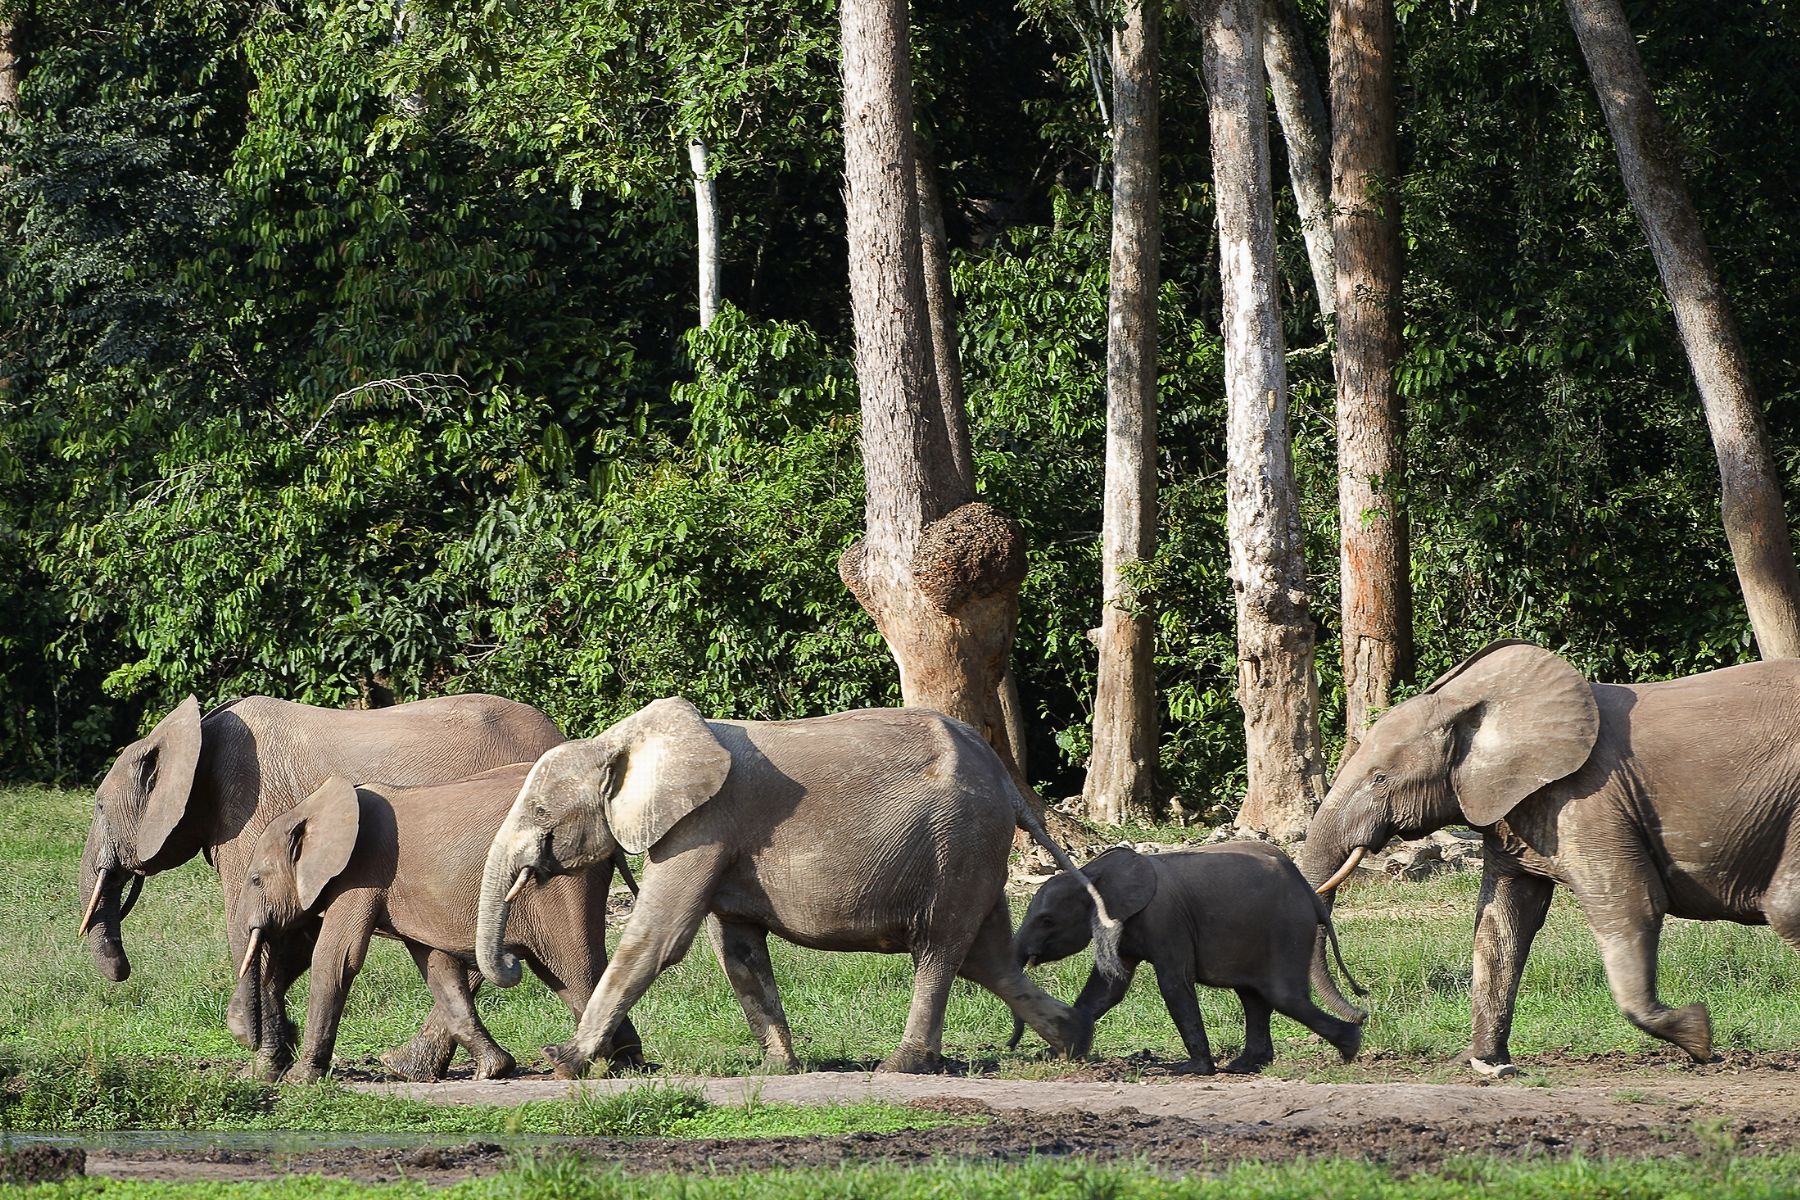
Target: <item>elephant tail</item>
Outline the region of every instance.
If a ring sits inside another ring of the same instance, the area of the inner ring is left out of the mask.
[[[1328,917],[1320,923],[1316,937],[1309,981],[1328,1009],[1340,1018],[1359,1025],[1365,1021],[1368,1014],[1354,1005],[1344,997],[1328,967],[1326,956],[1327,942],[1340,970],[1356,996],[1367,996],[1367,991],[1355,978],[1344,963],[1333,924]]]
[[[1064,848],[1051,837],[1016,787],[1009,779],[1006,783],[1013,805],[1016,824],[1047,850],[1060,868],[1083,884],[1094,905],[1093,927],[1093,955],[1096,968],[1105,976],[1115,981],[1128,978],[1119,954],[1119,945],[1122,933],[1122,923],[1111,916],[1101,895],[1093,883],[1076,866]]]
[[[1022,1039],[1025,1029],[1025,1021],[1015,1013],[1013,1017],[1013,1030],[1007,1046],[1008,1051],[1013,1051],[1017,1049]]]

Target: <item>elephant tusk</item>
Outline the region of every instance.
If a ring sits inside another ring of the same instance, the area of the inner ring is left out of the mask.
[[[503,899],[505,903],[512,903],[525,887],[531,876],[531,868],[527,867],[521,869],[513,885]]]
[[[252,930],[247,948],[238,972],[240,980],[248,971],[259,947],[263,932],[261,926]]]
[[[101,902],[103,892],[110,872],[106,870],[102,870],[96,883],[83,915],[78,932],[78,936],[85,936],[92,924]]]
[[[1359,846],[1351,851],[1344,864],[1328,879],[1316,889],[1317,894],[1324,895],[1333,891],[1355,870],[1367,851],[1367,847]]]

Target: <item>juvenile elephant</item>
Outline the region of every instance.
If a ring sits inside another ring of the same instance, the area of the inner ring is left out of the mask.
[[[1465,821],[1483,833],[1485,858],[1474,946],[1471,1066],[1485,1074],[1510,1073],[1509,1033],[1520,973],[1558,882],[1570,889],[1595,935],[1613,999],[1631,1023],[1705,1061],[1712,1055],[1711,1021],[1703,1003],[1671,1010],[1655,991],[1659,933],[1665,915],[1771,925],[1792,947],[1800,944],[1800,660],[1750,663],[1667,682],[1625,686],[1590,683],[1568,662],[1530,643],[1502,640],[1478,652],[1381,718],[1343,769],[1313,820],[1299,862],[1306,877],[1328,891],[1368,848]]]
[[[358,788],[339,776],[328,780],[305,801],[271,821],[258,838],[229,923],[248,946],[239,974],[259,971],[258,944],[279,948],[300,927],[313,927],[308,1009],[303,1045],[286,1079],[308,1081],[329,1073],[337,1028],[352,981],[363,963],[373,933],[403,941],[426,977],[452,1036],[475,1061],[477,1079],[508,1075],[516,1065],[511,1055],[495,1043],[476,1015],[466,965],[473,959],[478,888],[490,843],[532,766],[521,762],[453,783],[413,789]],[[553,879],[521,898],[513,915],[510,943],[578,1017],[605,967],[606,904],[614,863],[605,861],[577,874]],[[635,1049],[637,1037],[627,1026],[620,1039]],[[264,1021],[259,1032],[265,1042],[275,1021]]]
[[[910,952],[917,966],[905,1037],[881,1069],[925,1072],[940,1063],[942,1022],[950,984],[958,974],[991,990],[1056,1049],[1073,1056],[1086,1050],[1089,1025],[1029,981],[1011,957],[1010,916],[1002,890],[1013,831],[1021,823],[1071,871],[1073,866],[1026,808],[1000,759],[971,727],[931,711],[900,709],[865,710],[783,722],[707,721],[684,699],[655,701],[595,738],[567,743],[539,759],[492,844],[483,879],[476,948],[483,975],[505,987],[519,979],[518,963],[507,950],[510,904],[532,881],[604,861],[619,848],[646,855],[636,909],[568,1047],[550,1048],[562,1075],[574,1075],[612,1046],[618,1025],[657,975],[684,955],[704,918],[740,1004],[772,1067],[791,1069],[796,1062],[766,949],[769,932],[814,949]],[[1102,903],[1096,910],[1102,955],[1117,937]]]
[[[1123,928],[1118,953],[1126,970],[1114,977],[1095,969],[1074,1004],[1076,1012],[1093,1023],[1122,1000],[1138,962],[1151,961],[1163,1000],[1180,1033],[1196,1074],[1212,1074],[1216,1070],[1195,993],[1196,983],[1234,989],[1245,1011],[1244,1051],[1223,1068],[1230,1073],[1254,1073],[1274,1060],[1269,1018],[1274,1010],[1300,1022],[1337,1048],[1347,1063],[1358,1053],[1365,1014],[1344,999],[1323,960],[1313,957],[1315,939],[1322,931],[1336,954],[1336,936],[1324,904],[1287,856],[1266,843],[1242,842],[1145,855],[1124,847],[1107,850],[1082,869]],[[1031,901],[1013,944],[1021,967],[1064,959],[1088,944],[1092,902],[1074,878],[1066,875],[1046,881]],[[1337,1017],[1314,1005],[1308,983],[1317,990]],[[1337,963],[1353,987],[1362,992],[1341,961]],[[1015,1021],[1013,1046],[1022,1032]]]
[[[232,702],[202,718],[198,700],[190,695],[143,738],[124,748],[96,791],[94,817],[80,867],[81,896],[87,901],[81,924],[103,975],[116,982],[126,978],[131,968],[121,940],[121,924],[145,878],[205,854],[219,876],[228,913],[236,900],[256,838],[271,819],[294,805],[333,775],[402,787],[454,781],[506,763],[530,760],[565,739],[552,721],[530,706],[489,695],[472,694],[430,699],[370,711],[337,711],[258,696]],[[228,1028],[246,1045],[257,1045],[249,1020],[251,1008],[279,1014],[285,988],[307,961],[296,946],[296,957],[270,964],[260,997],[250,997],[241,980],[227,1015]],[[389,1061],[401,1073],[425,1079],[440,1076],[455,1048],[443,1013],[435,1008],[417,1038]],[[281,1070],[292,1034],[285,1030],[276,1057],[259,1063],[262,1074]],[[233,966],[244,956],[245,944],[229,930]]]

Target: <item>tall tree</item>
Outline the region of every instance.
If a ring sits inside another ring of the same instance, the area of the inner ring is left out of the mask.
[[[1325,102],[1295,0],[1265,0],[1264,64],[1287,150],[1290,177],[1322,318],[1329,330],[1336,308],[1336,294],[1331,203],[1331,137]]]
[[[9,125],[17,115],[19,108],[19,94],[24,74],[24,46],[31,7],[26,5],[7,15],[0,17],[0,128]],[[7,168],[0,164],[0,172]]]
[[[1566,0],[1566,6],[1615,144],[1628,196],[1647,235],[1704,408],[1719,464],[1723,522],[1759,651],[1766,657],[1800,657],[1800,585],[1779,480],[1737,328],[1701,226],[1652,95],[1632,32],[1618,0]]]
[[[839,574],[880,630],[898,666],[904,703],[937,709],[972,724],[1017,769],[999,696],[1017,622],[1019,588],[1026,569],[1023,536],[1014,521],[973,498],[972,481],[959,472],[937,382],[925,287],[905,0],[847,0],[840,7],[843,59],[846,223],[865,481],[865,536],[842,555]]]
[[[1337,300],[1337,398],[1342,658],[1347,701],[1345,759],[1351,754],[1376,715],[1390,704],[1393,685],[1410,673],[1412,659],[1410,561],[1403,493],[1402,415],[1395,377],[1400,331],[1401,269],[1394,89],[1394,13],[1392,0],[1331,0],[1329,41],[1332,117],[1332,191]]]
[[[1262,52],[1262,0],[1190,0],[1204,38],[1203,71],[1208,95],[1224,315],[1224,368],[1227,397],[1227,523],[1237,615],[1238,695],[1245,719],[1248,789],[1239,817],[1239,825],[1283,839],[1299,835],[1324,794],[1324,772],[1316,712],[1315,627],[1309,609],[1302,534],[1289,433],[1289,403],[1279,302]]]
[[[707,143],[703,137],[695,136],[688,145],[690,166],[694,179],[696,210],[696,233],[698,268],[698,301],[699,323],[702,328],[709,326],[717,313],[722,293],[721,282],[718,184],[710,169]]]
[[[1107,424],[1102,542],[1103,557],[1102,604],[1092,750],[1083,791],[1089,818],[1111,824],[1149,815],[1157,760],[1157,701],[1153,665],[1155,620],[1141,609],[1131,570],[1155,554],[1157,500],[1156,453],[1157,307],[1160,249],[1158,44],[1159,0],[1130,0],[1114,33],[1111,118],[1113,151],[1112,218],[1107,360]]]

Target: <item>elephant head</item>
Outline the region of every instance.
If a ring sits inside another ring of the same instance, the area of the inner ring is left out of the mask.
[[[1393,836],[1414,837],[1456,822],[1484,828],[1504,818],[1526,797],[1582,768],[1599,738],[1599,714],[1590,683],[1568,662],[1530,643],[1510,640],[1492,643],[1380,718],[1342,769],[1310,826],[1298,862],[1307,880],[1324,893],[1335,887],[1368,849],[1379,849]]]
[[[131,967],[121,942],[121,923],[135,901],[144,876],[177,864],[192,855],[175,845],[174,833],[188,812],[201,746],[201,715],[197,698],[190,695],[145,736],[122,752],[97,789],[94,816],[80,866],[80,892],[86,903],[79,931],[88,937],[100,972],[115,983],[128,977]]]
[[[1083,876],[1097,891],[1110,917],[1119,922],[1128,921],[1150,903],[1157,891],[1157,875],[1152,865],[1133,849],[1117,847],[1101,853],[1075,875],[1065,872],[1048,880],[1032,898],[1014,940],[1014,954],[1022,967],[1061,960],[1081,950],[1092,940],[1095,902],[1083,881]]]
[[[349,863],[360,831],[361,810],[354,784],[335,775],[303,802],[270,822],[256,840],[245,881],[229,917],[232,928],[246,934],[246,951],[238,972],[240,978],[253,972],[247,995],[260,999],[262,960],[258,953],[264,942],[293,927],[315,909],[326,886],[341,874]],[[251,1013],[251,1035],[265,1052],[274,1053],[279,1021],[261,1019],[265,1014]]]
[[[511,902],[529,878],[572,872],[616,857],[620,852],[643,853],[655,845],[679,820],[715,796],[732,769],[731,755],[691,703],[679,698],[667,698],[653,702],[593,738],[567,742],[545,752],[535,763],[490,848],[480,895],[476,941],[477,961],[483,974],[501,987],[511,987],[521,978],[518,960],[504,949],[504,932]]]

